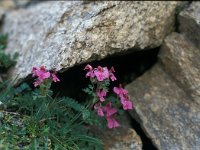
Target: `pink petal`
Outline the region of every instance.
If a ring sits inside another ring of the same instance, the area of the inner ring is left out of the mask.
[[[89,70],[86,74],[86,78],[89,77],[93,77],[91,78],[95,77],[93,69],[91,65],[87,64],[84,69],[85,70]]]
[[[117,109],[116,108],[112,108],[111,103],[112,102],[108,102],[104,107],[102,107],[103,112],[105,112],[107,117],[114,115],[117,111]]]
[[[104,79],[108,79],[109,77],[109,72],[107,67],[103,67],[103,77]]]
[[[98,81],[103,81],[104,79],[102,74],[103,73],[98,70],[96,70],[95,69],[94,74],[96,77]]]
[[[61,80],[56,76],[57,75],[53,73],[52,75],[54,83],[55,82],[59,82]]]
[[[129,97],[122,97],[120,98],[122,106],[124,110],[133,109],[133,105],[132,102],[127,98]]]
[[[117,80],[113,73],[110,73],[110,79],[113,81]]]
[[[100,108],[97,110],[97,114],[100,116],[104,116],[103,110]]]
[[[95,111],[96,110],[100,108],[101,106],[101,102],[97,102],[94,106]]]
[[[111,107],[111,102],[109,102],[102,108],[104,112],[107,112]]]
[[[124,111],[125,110],[131,109],[129,110],[133,109],[133,106],[131,101],[126,101],[122,103]]]
[[[40,81],[44,81],[42,80],[49,78],[50,77],[50,73],[48,72],[42,71],[44,70],[39,70],[37,73],[38,78]]]
[[[85,70],[91,70],[89,71],[93,70],[92,66],[88,64],[87,64],[84,69]]]
[[[98,81],[102,81],[108,78],[109,78],[109,72],[107,67],[103,67],[103,68],[100,66],[98,66],[98,68],[94,70],[94,74],[96,77]]]
[[[119,95],[120,91],[118,87],[114,87],[113,89],[114,93],[117,93],[115,94]]]
[[[121,83],[118,89],[118,87],[114,87],[113,90],[119,97],[123,96],[128,94],[128,91],[122,88],[121,85]]]
[[[120,126],[120,124],[112,117],[108,117],[106,118],[107,120],[107,124],[108,128],[115,128]]]
[[[32,77],[34,77],[38,74],[37,73],[38,68],[34,67],[32,69]]]
[[[93,70],[89,71],[88,71],[86,75],[86,77],[93,77],[91,78],[95,77],[95,73],[94,75]]]
[[[42,82],[40,81],[36,81],[33,83],[35,87],[39,86]]]
[[[104,97],[106,96],[106,91],[104,90],[100,91],[100,89],[97,93],[97,95],[99,98],[101,102],[105,101]]]
[[[107,111],[106,116],[108,117],[114,115],[116,112],[117,114],[117,109],[115,108],[109,108]]]

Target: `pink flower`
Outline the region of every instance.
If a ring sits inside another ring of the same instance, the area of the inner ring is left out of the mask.
[[[114,67],[111,67],[110,72],[110,79],[113,81],[117,80],[114,74],[112,73],[115,72]]]
[[[94,105],[94,109],[97,110],[97,114],[100,116],[104,116],[104,115],[103,111],[101,107],[101,103],[99,102]]]
[[[32,70],[32,75],[33,77],[37,77],[37,81],[34,82],[34,86],[36,87],[40,85],[44,80],[49,78],[50,76],[50,72],[47,71],[44,66],[39,67],[41,68],[33,67]]]
[[[52,76],[54,82],[60,82],[60,79],[57,77],[56,73],[56,69],[54,67],[53,71]]]
[[[105,101],[105,98],[104,98],[106,95],[107,94],[105,90],[101,89],[103,90],[98,90],[97,92],[97,96],[98,96],[101,102]]]
[[[121,103],[124,110],[133,109],[133,105],[131,101],[128,99],[124,97],[121,97]]]
[[[52,74],[47,70],[46,69],[44,66],[39,67],[41,68],[33,67],[32,70],[32,77],[37,77],[36,81],[34,82],[34,86],[36,87],[40,85],[44,80],[50,78],[51,75],[54,82],[58,82],[60,81],[58,77],[56,76],[56,72],[55,67]]]
[[[108,117],[106,118],[108,125],[107,123],[108,128],[115,128],[120,126],[120,124],[115,120],[116,119],[112,117]]]
[[[102,81],[108,78],[109,78],[109,72],[107,67],[103,67],[103,69],[101,66],[97,66],[99,67],[95,70],[94,69],[94,74],[97,78],[98,81]]]
[[[60,81],[58,77],[57,78],[56,74],[53,73],[52,76],[54,82],[59,82]]]
[[[87,64],[85,68],[83,69],[85,70],[89,70],[86,75],[86,77],[91,77],[91,78],[95,77],[93,69],[91,65]]]
[[[32,69],[32,77],[38,76],[37,75],[37,70],[40,70],[38,68],[34,67]]]
[[[44,81],[42,80],[46,79],[50,77],[50,73],[47,71],[46,70],[44,66],[42,66],[42,68],[41,66],[39,70],[37,70],[36,75],[38,77],[39,81]]]
[[[128,99],[128,94],[127,96],[128,92],[128,91],[122,88],[122,86],[120,83],[119,88],[118,87],[114,87],[113,90],[120,98],[122,106],[124,110],[133,109],[133,105],[131,101]]]
[[[128,91],[122,88],[122,85],[120,84],[118,89],[118,87],[114,87],[113,90],[119,97],[121,97],[128,94]]]
[[[106,116],[107,124],[108,128],[112,128],[119,127],[120,126],[118,122],[115,120],[114,116],[117,112],[117,109],[116,108],[112,108],[111,103],[112,102],[109,102],[106,104],[107,105],[102,108],[103,112],[107,113],[106,114]]]
[[[97,114],[100,116],[104,116],[103,110],[100,108],[97,110]]]
[[[35,87],[39,86],[42,82],[38,80],[33,83]]]
[[[112,108],[111,102],[109,102],[102,108],[103,110],[103,112],[105,112],[107,117],[109,117],[115,114],[116,112],[117,114],[117,109],[116,108]]]

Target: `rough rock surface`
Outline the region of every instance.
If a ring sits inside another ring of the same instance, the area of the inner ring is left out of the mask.
[[[177,80],[179,84],[191,98],[195,101],[200,104],[200,50],[198,49],[189,41],[183,36],[176,33],[172,34],[166,38],[161,51],[159,55],[161,61],[164,66],[165,70]]]
[[[1,0],[0,3],[0,9],[11,9],[15,8],[15,5],[13,0]]]
[[[132,129],[131,124],[131,116],[127,114],[123,114],[125,115],[121,115],[118,119],[120,126],[119,128],[111,129],[104,129],[92,128],[93,133],[103,141],[103,149],[106,150],[142,150],[142,142],[140,138],[134,129]]]
[[[191,41],[195,43],[198,48],[200,48],[200,2],[198,1],[194,1],[188,8],[181,12],[179,16],[180,28],[179,27],[180,32],[185,34]]]
[[[4,10],[0,9],[0,22],[1,22],[4,14]]]
[[[102,139],[103,145],[103,149],[106,150],[142,150],[142,142],[140,138],[137,134],[135,130],[131,128],[131,116],[125,113],[122,117],[121,115],[119,119],[118,117],[120,123],[120,127],[119,128],[111,129],[104,129],[94,128],[96,127],[91,128],[92,132],[99,138]]]
[[[160,46],[167,34],[169,34],[173,29],[175,8],[181,2],[164,2],[154,1],[150,2],[130,1],[105,1],[101,2],[71,1],[52,1],[48,2],[43,2],[29,8],[16,10],[6,15],[3,29],[4,33],[8,33],[9,39],[7,50],[8,53],[18,52],[20,55],[16,66],[12,73],[20,78],[23,78],[30,74],[32,66],[37,66],[44,65],[49,69],[55,67],[59,70],[68,68],[78,64],[96,59],[100,59],[112,54],[125,51],[130,48],[134,50],[141,50],[145,48],[152,48]]]
[[[127,88],[135,105],[135,111],[129,111],[140,123],[143,129],[152,140],[156,147],[161,150],[186,150],[190,149],[195,150],[199,150],[200,146],[200,102],[199,104],[200,98],[200,80],[199,76],[200,70],[200,65],[198,60],[200,60],[200,51],[182,35],[174,33],[167,37],[159,55],[160,59],[159,63],[154,66],[153,68],[138,79],[127,86]]]
[[[99,131],[101,135],[101,137],[99,137],[103,140],[104,146],[104,150],[142,150],[142,143],[140,137],[136,134],[135,130],[134,130],[130,128],[118,128],[111,130],[109,129],[103,132],[101,132]]]

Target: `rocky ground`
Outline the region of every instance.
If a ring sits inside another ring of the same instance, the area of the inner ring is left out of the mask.
[[[135,109],[129,112],[134,120],[139,123],[145,135],[153,145],[154,149],[167,150],[198,150],[200,146],[200,84],[200,47],[199,43],[200,27],[200,2],[194,2],[190,3],[186,2],[161,1],[145,2],[130,2],[111,1],[107,2],[77,1],[73,2],[49,1],[33,3],[28,2],[24,3],[17,3],[16,0],[1,4],[0,15],[1,29],[3,33],[7,33],[9,38],[8,44],[6,52],[12,54],[15,52],[20,53],[16,67],[10,71],[10,76],[17,76],[18,80],[22,80],[31,74],[31,67],[43,64],[49,69],[56,67],[61,74],[65,71],[72,67],[88,62],[100,60],[109,56],[118,55],[128,55],[133,52],[137,51],[141,52],[155,48],[159,48],[158,61],[155,65],[141,76],[126,86],[135,105]],[[96,130],[97,134],[104,140],[105,145],[105,149],[116,150],[144,149],[144,143],[143,139],[137,130],[132,127],[130,122],[121,128],[111,131],[107,131],[103,132]],[[131,118],[125,119],[125,122]]]

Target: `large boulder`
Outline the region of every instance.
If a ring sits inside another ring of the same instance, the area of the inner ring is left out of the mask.
[[[181,2],[164,2],[154,1],[150,2],[130,1],[105,1],[101,2],[79,1],[50,1],[48,2],[43,2],[25,9],[18,9],[6,14],[3,28],[3,32],[8,34],[9,40],[6,52],[11,53],[18,52],[19,56],[17,64],[12,72],[13,75],[18,75],[18,78],[23,78],[30,74],[32,67],[44,65],[49,69],[55,67],[59,70],[64,70],[77,64],[94,60],[101,59],[107,56],[115,53],[124,52],[131,48],[133,50],[140,50],[157,47],[161,45],[165,36],[174,30],[175,8]]]
[[[179,86],[183,88],[185,91],[195,102],[200,104],[200,50],[195,47],[191,41],[187,40],[185,36],[175,33],[173,33],[165,39],[165,41],[159,54],[159,57],[166,71],[173,77],[178,81]]]
[[[200,51],[183,35],[177,33],[173,33],[166,38],[159,55],[160,61],[153,68],[138,79],[127,86],[127,88],[135,105],[135,110],[130,112],[139,122],[144,130],[151,139],[156,147],[161,150],[186,150],[190,149],[195,150],[199,150],[200,144],[200,130],[199,126],[200,122],[200,80],[199,76],[200,70],[200,65],[198,60],[200,60]]]
[[[179,28],[180,32],[185,35],[193,42],[194,42],[197,47],[200,48],[200,2],[198,1],[194,1],[188,8],[181,12],[178,18],[179,18],[180,27]]]

